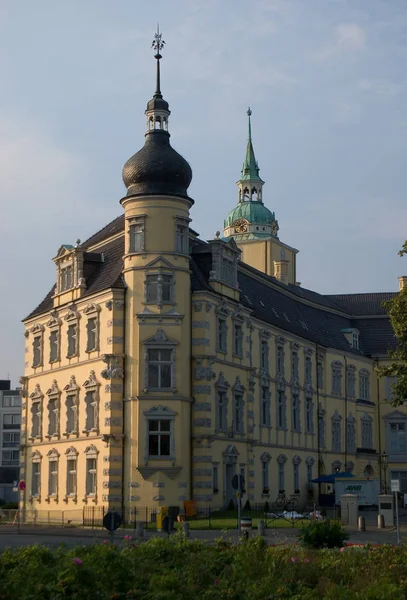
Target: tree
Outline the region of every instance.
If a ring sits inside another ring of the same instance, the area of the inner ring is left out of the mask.
[[[407,398],[407,288],[405,285],[393,299],[386,302],[383,305],[389,316],[397,342],[396,349],[388,352],[392,361],[390,365],[378,368],[377,370],[379,377],[393,377],[397,380],[390,385],[393,395],[392,406],[398,406],[404,403]],[[407,253],[407,240],[399,252],[400,257]]]

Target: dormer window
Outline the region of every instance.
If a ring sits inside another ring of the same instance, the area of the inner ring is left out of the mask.
[[[359,349],[359,333],[357,330],[353,330],[352,335],[352,348],[357,349]]]
[[[60,273],[60,291],[63,292],[68,290],[72,288],[73,284],[73,270],[72,265],[67,265],[69,266],[62,267]]]

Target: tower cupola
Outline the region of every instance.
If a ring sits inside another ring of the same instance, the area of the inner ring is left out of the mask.
[[[168,101],[164,100],[161,92],[160,69],[161,51],[165,43],[158,28],[152,46],[155,50],[156,68],[156,88],[152,99],[148,102],[145,113],[147,118],[147,128],[144,147],[131,157],[124,165],[122,175],[124,183],[127,189],[127,196],[143,196],[147,195],[176,196],[187,198],[193,202],[188,196],[187,191],[192,179],[192,171],[187,161],[170,146],[170,135],[168,129],[168,121],[170,113]]]

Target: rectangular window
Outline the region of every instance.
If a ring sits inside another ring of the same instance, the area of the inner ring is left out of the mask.
[[[262,339],[261,344],[261,369],[266,372],[268,373],[269,371],[269,349],[268,342]]]
[[[188,226],[178,223],[176,225],[176,252],[183,254],[188,254]]]
[[[322,389],[323,387],[323,364],[322,362],[318,362],[317,365],[317,384],[319,389]]]
[[[86,430],[89,431],[97,429],[98,417],[97,405],[96,394],[94,391],[88,391],[85,396],[86,416]]]
[[[349,398],[355,398],[356,394],[356,380],[355,373],[353,369],[348,369],[347,374],[347,394]]]
[[[3,429],[20,429],[21,423],[21,415],[19,414],[4,414],[3,417]]]
[[[227,351],[227,327],[226,320],[223,318],[218,318],[217,322],[218,344],[218,351],[226,353]]]
[[[370,398],[370,380],[369,375],[365,374],[359,374],[360,399],[367,400],[371,399]]]
[[[284,394],[282,391],[278,391],[277,408],[277,427],[280,428],[285,428],[286,424],[285,423],[285,399]]]
[[[309,433],[313,433],[314,431],[313,407],[313,403],[312,398],[306,398],[306,432]]]
[[[359,349],[359,333],[355,331],[352,334],[352,347],[355,349]]]
[[[75,496],[77,488],[77,458],[68,458],[67,463],[67,496]]]
[[[335,452],[341,452],[341,425],[339,420],[335,420],[333,421],[332,422],[332,451]]]
[[[391,453],[404,453],[407,451],[406,442],[406,423],[390,423],[390,449]]]
[[[2,453],[2,465],[4,466],[17,465],[19,464],[19,450],[3,450]]]
[[[20,433],[14,432],[4,432],[3,435],[3,447],[8,448],[18,447],[20,443]]]
[[[368,449],[372,449],[373,447],[373,429],[372,422],[368,420],[363,420],[362,418],[362,447]]]
[[[342,395],[342,371],[340,368],[334,367],[332,369],[332,394],[335,395]]]
[[[21,407],[21,397],[18,395],[14,395],[12,396],[3,396],[3,399],[2,406],[6,408],[13,407]]]
[[[262,464],[262,493],[264,494],[268,494],[269,492],[269,462],[267,461],[263,461]]]
[[[49,470],[48,493],[49,496],[56,496],[58,492],[58,460],[49,460]]]
[[[32,363],[33,368],[40,366],[42,363],[42,336],[36,336],[33,340],[33,365]]]
[[[300,431],[300,409],[299,396],[295,394],[292,398],[292,430],[295,431]]]
[[[170,303],[173,301],[172,294],[172,284],[173,280],[172,275],[162,274],[151,274],[147,276],[147,286],[146,299],[147,303],[155,303],[159,305],[165,303]]]
[[[59,356],[59,334],[58,330],[52,330],[49,337],[50,349],[50,361],[51,363],[57,361]]]
[[[219,487],[218,470],[218,466],[213,466],[213,493],[216,494],[219,492]]]
[[[54,399],[49,401],[48,406],[49,418],[48,435],[54,435],[57,433],[58,419],[58,406],[57,401],[58,400]]]
[[[285,464],[283,463],[278,463],[278,481],[279,491],[284,490],[285,490],[285,472],[284,474],[285,468]]]
[[[312,384],[312,362],[311,357],[307,356],[305,359],[305,382],[308,384]]]
[[[41,411],[41,406],[40,402],[35,402],[37,403],[33,403],[31,411],[32,413],[32,437],[39,437],[41,434],[41,422],[42,418]]]
[[[270,426],[270,393],[269,388],[265,387],[261,387],[261,424],[266,427]]]
[[[138,252],[144,250],[144,232],[145,226],[144,217],[139,217],[130,223],[129,234],[129,252]]]
[[[172,389],[172,349],[148,349],[147,356],[148,380],[148,385],[149,389]]]
[[[299,479],[299,464],[294,463],[293,466],[293,475],[294,491],[295,491],[299,490],[300,486]]]
[[[307,473],[308,485],[308,489],[312,490],[313,489],[312,478],[313,480],[312,464],[308,464],[307,467]]]
[[[39,496],[40,492],[41,469],[41,465],[40,462],[36,462],[32,463],[32,473],[31,492],[32,496],[36,496],[35,497]]]
[[[227,398],[225,392],[219,391],[217,401],[217,428],[221,431],[226,431],[227,427]]]
[[[298,381],[299,377],[299,360],[298,353],[293,351],[292,356],[292,379],[296,381]]]
[[[235,324],[234,327],[234,355],[239,357],[243,357],[243,329],[241,325],[239,324]]]
[[[61,268],[60,275],[60,291],[63,292],[68,290],[72,288],[73,284],[73,270],[71,265]]]
[[[77,422],[77,400],[76,395],[68,395],[66,400],[67,418],[66,433],[77,433],[78,429]]]
[[[93,351],[97,349],[97,327],[98,321],[97,317],[93,317],[88,319],[87,324],[87,347],[86,351],[89,352]]]
[[[284,376],[284,351],[282,347],[278,347],[277,350],[277,374],[280,375]]]
[[[67,358],[69,358],[77,355],[77,334],[78,328],[77,324],[72,324],[68,326],[67,334],[68,340],[68,347]]]
[[[352,421],[348,421],[347,424],[347,451],[350,453],[354,453],[356,450],[356,432],[355,423]]]
[[[235,393],[234,420],[234,430],[238,433],[243,433],[244,429],[243,414],[243,397],[241,394]]]
[[[171,456],[171,424],[170,420],[149,420],[148,424],[149,446],[149,457],[167,457]]]
[[[86,496],[95,496],[97,487],[97,477],[96,458],[86,458]]]

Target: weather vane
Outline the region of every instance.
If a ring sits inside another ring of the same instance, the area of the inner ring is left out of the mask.
[[[154,39],[152,43],[152,47],[156,52],[158,56],[160,52],[161,51],[165,44],[165,40],[162,40],[162,35],[159,30],[159,24],[157,24],[157,31],[155,34]]]

